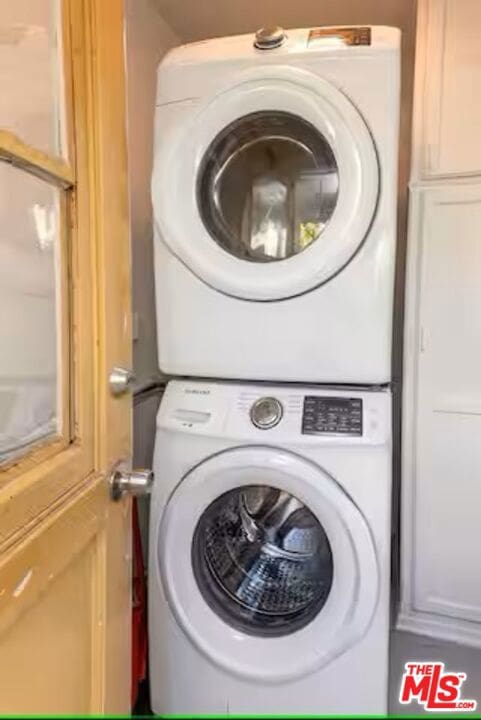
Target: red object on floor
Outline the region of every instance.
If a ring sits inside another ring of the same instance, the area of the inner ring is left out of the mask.
[[[132,584],[132,691],[131,696],[132,708],[135,704],[138,696],[139,684],[146,678],[147,662],[147,628],[146,605],[146,584],[139,523],[137,502],[134,497],[132,508],[132,541],[133,551]]]

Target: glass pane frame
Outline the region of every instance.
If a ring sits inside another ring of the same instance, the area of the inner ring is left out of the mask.
[[[70,438],[69,406],[64,397],[70,383],[69,360],[70,351],[69,328],[70,307],[68,282],[70,258],[67,228],[68,211],[65,205],[65,191],[33,174],[6,162],[0,162],[0,184],[4,187],[1,214],[4,231],[0,240],[1,259],[0,280],[0,292],[2,303],[0,326],[4,347],[0,355],[0,370],[1,404],[6,403],[6,413],[0,423],[0,466],[20,457],[37,444],[64,437],[67,442]]]
[[[64,128],[64,92],[63,75],[64,71],[63,52],[64,35],[62,25],[62,0],[34,0],[36,1],[4,4],[0,57],[1,69],[6,79],[0,104],[0,125],[19,135],[31,146],[42,148],[46,153],[67,156],[68,150]]]
[[[94,430],[95,426],[94,397],[95,342],[94,289],[93,271],[95,256],[92,216],[94,209],[89,190],[92,178],[92,164],[95,156],[91,140],[85,130],[89,127],[92,99],[91,83],[92,63],[89,54],[91,28],[88,23],[89,0],[61,0],[61,25],[64,66],[61,90],[64,94],[65,114],[65,136],[70,162],[33,147],[10,131],[0,128],[0,160],[39,178],[59,190],[59,308],[58,328],[61,347],[59,360],[62,430],[58,435],[32,445],[25,453],[0,466],[0,509],[4,500],[9,500],[9,510],[0,529],[0,545],[13,541],[27,512],[34,518],[95,470]],[[73,102],[73,85],[78,102]]]
[[[71,339],[72,315],[70,282],[71,274],[71,239],[70,234],[71,224],[69,216],[72,203],[73,187],[65,191],[55,180],[50,185],[59,189],[59,193],[57,197],[58,227],[57,243],[55,264],[57,268],[55,306],[56,304],[57,344],[57,414],[58,430],[50,436],[32,443],[26,448],[25,452],[13,453],[11,458],[0,464],[0,472],[12,466],[18,466],[23,456],[35,452],[36,447],[52,445],[59,449],[68,445],[73,439],[72,429],[73,425],[72,421],[73,407],[70,395],[71,378],[71,364],[72,344]],[[17,161],[12,164],[20,171],[30,173],[28,167]],[[45,173],[42,173],[42,181],[46,181]],[[0,474],[0,484],[2,479]]]

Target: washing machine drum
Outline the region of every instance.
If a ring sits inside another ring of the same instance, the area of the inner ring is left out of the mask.
[[[270,447],[241,447],[218,453],[197,465],[184,477],[170,497],[161,519],[157,543],[160,577],[168,605],[178,626],[201,652],[227,671],[245,677],[279,682],[304,675],[329,662],[360,640],[370,625],[379,595],[379,576],[376,551],[368,524],[361,511],[335,480],[318,466],[292,453]]]
[[[162,109],[159,109],[158,138],[153,180],[153,205],[158,234],[176,256],[203,281],[221,292],[248,300],[280,300],[309,291],[332,278],[350,261],[364,241],[374,217],[379,191],[379,171],[373,139],[360,113],[343,93],[325,80],[298,68],[255,69],[238,77],[228,88],[198,105],[187,121],[162,131]]]
[[[192,563],[200,589],[206,601],[230,624],[248,633],[275,636],[293,632],[308,623],[320,610],[328,597],[333,577],[333,562],[329,541],[321,524],[307,507],[287,492],[271,487],[255,485],[229,491],[213,502],[203,514],[196,528],[192,545]]]

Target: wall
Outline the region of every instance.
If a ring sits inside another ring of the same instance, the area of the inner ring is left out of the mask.
[[[152,0],[126,0],[127,121],[128,125],[129,177],[134,328],[133,360],[137,390],[134,402],[133,455],[134,467],[151,467],[155,432],[155,419],[160,397],[157,391],[141,391],[156,377],[158,373],[154,292],[152,229],[152,214],[150,196],[150,179],[152,164],[153,129],[156,83],[156,69],[161,58],[171,47],[179,44],[179,38],[160,15]],[[146,561],[149,515],[149,499],[141,498],[138,502],[140,527]]]
[[[146,384],[157,371],[156,329],[154,309],[154,291],[152,239],[152,216],[150,196],[150,179],[152,163],[153,126],[157,66],[162,56],[172,47],[180,43],[178,36],[162,18],[153,0],[126,0],[127,110],[129,163],[129,182],[132,248],[134,332],[134,368],[138,385]]]

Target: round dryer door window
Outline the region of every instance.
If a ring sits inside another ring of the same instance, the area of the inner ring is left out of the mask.
[[[241,118],[233,122],[216,137],[207,150],[198,174],[197,199],[202,220],[214,240],[223,248],[237,258],[259,262],[283,260],[301,252],[320,238],[335,211],[339,190],[339,172],[334,154],[327,140],[313,125],[290,113],[274,111],[261,111]]]
[[[302,676],[328,663],[358,642],[370,625],[379,595],[379,577],[376,553],[371,533],[363,514],[338,483],[317,465],[294,454],[276,448],[247,446],[218,453],[195,466],[181,481],[170,497],[162,517],[157,542],[160,578],[173,619],[194,646],[216,664],[235,675],[277,682]]]
[[[207,603],[229,624],[249,634],[275,636],[291,633],[308,624],[324,605],[330,592],[333,576],[333,562],[330,544],[322,524],[306,506],[294,496],[277,488],[260,485],[253,485],[228,491],[210,505],[201,517],[195,531],[192,546],[192,564],[200,590]]]
[[[187,268],[210,287],[229,295],[251,301],[281,300],[303,294],[329,281],[351,261],[367,238],[375,216],[379,190],[379,168],[373,138],[360,112],[341,90],[313,73],[294,67],[261,67],[244,71],[214,95],[202,101],[176,108],[157,109],[159,127],[154,164],[152,191],[156,235]]]

